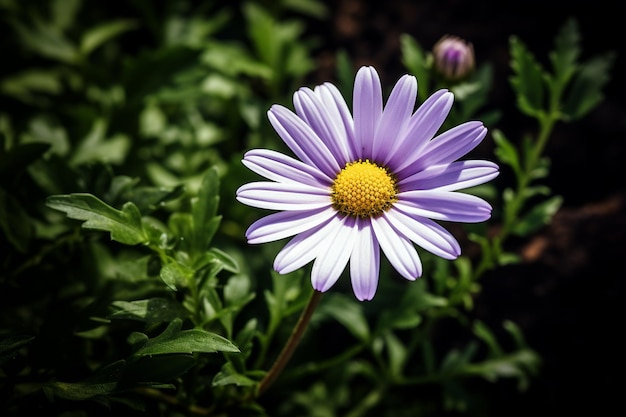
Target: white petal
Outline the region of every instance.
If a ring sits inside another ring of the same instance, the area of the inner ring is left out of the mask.
[[[283,211],[266,216],[258,220],[251,225],[246,232],[246,236],[249,244],[256,244],[269,242],[278,240],[304,232],[313,228],[327,221],[332,217],[336,215],[336,211],[331,207],[308,211]]]
[[[394,209],[387,211],[384,215],[388,220],[397,230],[401,230],[404,235],[419,246],[432,253],[445,259],[455,259],[460,255],[461,251],[460,246],[456,239],[444,228],[438,224],[426,218],[412,217],[401,211],[398,206],[394,206]]]
[[[418,190],[412,191],[402,192],[398,194],[399,201],[394,204],[408,214],[440,220],[471,223],[484,221],[490,218],[492,209],[491,205],[484,200],[476,196],[459,192],[454,192],[435,190]]]
[[[236,193],[237,200],[244,204],[254,207],[266,209],[279,210],[308,210],[331,206],[330,189],[325,189],[302,184],[290,184],[270,182],[253,182],[244,185],[239,188]]]
[[[479,185],[489,181],[496,177],[499,173],[499,166],[491,161],[473,160],[458,161],[448,164],[430,166],[421,171],[399,181],[398,184],[400,190],[427,190],[432,189],[442,191],[454,191]]]
[[[386,103],[374,138],[372,158],[376,161],[387,161],[390,150],[394,143],[400,141],[400,134],[405,128],[413,111],[417,94],[417,82],[414,76],[404,75],[395,85]]]
[[[396,172],[413,163],[418,157],[426,145],[434,136],[443,124],[452,106],[454,99],[453,94],[447,90],[443,89],[432,94],[416,111],[411,118],[405,130],[404,134],[399,137],[397,141],[393,142],[384,162],[389,168]]]
[[[308,88],[302,88],[294,94],[293,102],[297,113],[302,119],[306,121],[309,125],[323,141],[338,162],[339,166],[343,166],[349,159],[346,131],[345,126],[336,124],[333,116],[331,116],[329,109],[324,102],[322,102],[321,97]]]
[[[313,288],[319,291],[324,292],[334,285],[345,268],[351,255],[355,237],[357,236],[354,218],[347,216],[341,220],[342,226],[337,229],[334,235],[327,235],[328,239],[321,247],[315,260],[311,272],[311,280]]]
[[[401,276],[409,280],[414,280],[422,274],[422,265],[418,254],[412,242],[401,234],[388,221],[383,215],[372,220],[372,224],[375,235],[380,247],[391,264]]]
[[[252,171],[264,177],[277,182],[294,183],[298,183],[315,186],[332,185],[332,179],[327,176],[316,168],[310,166],[302,162],[276,151],[265,149],[255,149],[247,152],[244,156],[242,163]]]
[[[422,170],[429,166],[451,163],[471,151],[483,140],[487,133],[487,129],[483,126],[482,122],[473,121],[461,124],[439,135],[429,142],[422,150],[420,154],[408,168],[403,168],[395,173],[400,177],[405,177]]]
[[[342,226],[341,219],[336,216],[328,221],[314,228],[299,234],[290,240],[276,256],[273,267],[278,273],[285,274],[297,270],[311,261],[315,258],[323,247],[323,244],[336,234],[338,229]]]
[[[380,248],[369,219],[359,219],[357,222],[358,232],[350,260],[350,273],[353,290],[356,297],[359,301],[370,300],[375,296],[379,278],[380,260]]]
[[[352,115],[343,97],[338,89],[332,84],[327,82],[319,86],[315,87],[314,91],[324,104],[336,127],[336,129],[345,131],[346,144],[345,145],[348,152],[348,160],[353,161],[357,159],[357,156],[354,145],[354,123]]]
[[[366,159],[372,159],[372,146],[374,137],[382,112],[383,105],[382,100],[382,89],[379,77],[376,71],[373,67],[361,67],[356,76],[353,94],[353,107],[356,151],[359,158]]]
[[[291,111],[284,107],[279,105],[273,105],[268,112],[268,119],[276,131],[286,144],[296,155],[299,159],[308,164],[317,167],[327,175],[332,178],[338,173],[343,166],[340,167],[335,157],[324,143],[311,128],[308,124]]]

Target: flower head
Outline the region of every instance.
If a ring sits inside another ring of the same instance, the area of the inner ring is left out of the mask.
[[[473,70],[475,65],[473,45],[458,37],[454,36],[446,35],[439,40],[433,48],[435,67],[446,79],[453,81],[461,79],[465,77]]]
[[[237,190],[237,200],[250,206],[279,211],[254,222],[245,233],[249,243],[258,244],[293,237],[276,256],[273,267],[280,273],[292,272],[313,261],[311,272],[312,286],[319,291],[326,291],[336,282],[348,264],[354,293],[359,300],[371,300],[377,290],[381,250],[398,273],[407,279],[414,280],[422,274],[422,265],[414,244],[445,259],[455,259],[461,252],[458,241],[435,220],[458,222],[481,222],[490,218],[492,208],[486,201],[458,190],[487,182],[498,175],[498,166],[492,162],[479,160],[456,161],[481,143],[487,131],[481,122],[470,121],[437,135],[453,104],[453,94],[446,90],[437,91],[414,112],[418,83],[413,76],[405,75],[397,82],[384,106],[379,76],[373,67],[362,67],[355,76],[353,116],[339,91],[333,84],[325,83],[313,89],[301,88],[294,95],[295,113],[280,105],[273,105],[267,113],[272,126],[297,158],[267,149],[255,149],[247,152],[242,162],[251,170],[270,180],[245,184]]]

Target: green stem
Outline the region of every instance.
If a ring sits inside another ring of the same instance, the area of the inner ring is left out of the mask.
[[[322,292],[314,290],[305,308],[302,312],[290,336],[278,357],[268,372],[258,385],[257,392],[257,397],[261,395],[267,390],[280,374],[292,355],[298,345],[315,310],[322,296]]]

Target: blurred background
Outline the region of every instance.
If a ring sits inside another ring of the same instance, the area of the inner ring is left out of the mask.
[[[555,194],[563,196],[563,205],[551,224],[529,240],[509,241],[510,250],[523,255],[524,263],[498,269],[485,275],[473,315],[495,329],[508,318],[520,325],[529,343],[543,358],[542,372],[521,395],[505,381],[481,387],[492,395],[494,415],[521,416],[531,413],[562,415],[620,409],[625,367],[621,334],[626,317],[625,261],[626,257],[626,194],[624,170],[626,155],[625,55],[623,17],[615,1],[597,0],[591,3],[567,3],[567,8],[550,1],[501,2],[493,1],[327,0],[322,8],[293,7],[285,8],[282,17],[303,19],[302,36],[313,41],[307,45],[310,62],[285,84],[273,86],[279,93],[263,91],[261,97],[276,100],[281,96],[287,106],[294,87],[337,80],[338,56],[347,54],[355,68],[361,65],[375,65],[385,86],[389,86],[406,71],[400,60],[400,35],[410,34],[427,50],[448,33],[473,42],[477,63],[492,62],[494,70],[494,86],[490,92],[489,107],[503,111],[497,126],[512,139],[535,132],[537,127],[516,110],[515,99],[509,84],[509,37],[514,35],[521,39],[542,63],[547,64],[554,36],[567,18],[576,18],[582,35],[582,59],[612,51],[617,54],[603,102],[585,118],[572,124],[559,124],[545,151],[553,164],[547,182]],[[201,15],[229,3],[233,14],[224,18],[222,37],[250,29],[242,26],[240,1],[144,1],[134,0],[92,4],[85,1],[75,21],[129,20],[137,30],[124,46],[129,55],[151,48],[173,33],[184,33],[191,41],[195,35],[184,31],[190,27],[168,26],[169,34],[159,25],[168,14]],[[0,0],[3,14],[0,43],[1,57],[0,76],[3,80],[25,68],[48,65],[50,56],[63,62],[64,45],[29,27],[10,24],[29,10],[10,0]],[[163,82],[158,78],[169,70],[161,65],[169,62],[173,67],[191,57],[182,54],[169,60],[146,59],[135,73],[126,71],[122,61],[118,68],[126,86],[137,87],[127,97],[142,97],[142,88]],[[56,102],[41,103],[4,81],[0,112],[26,118],[34,107],[54,107]],[[95,102],[116,101],[115,90],[92,90],[89,97]],[[94,61],[116,62],[105,51],[96,51]],[[224,147],[229,151],[243,151],[243,140]],[[491,158],[489,135],[480,153]],[[68,25],[68,36],[76,35],[80,25]],[[279,2],[257,1],[270,11]],[[37,55],[37,45],[44,45],[49,57]],[[104,76],[87,65],[92,80]],[[32,7],[45,10],[47,1],[32,2]],[[118,124],[125,116],[116,112],[113,118]],[[70,85],[74,78],[59,72]],[[89,109],[71,109],[74,116]],[[506,172],[497,180],[504,186]],[[71,105],[71,93],[63,99]],[[17,36],[26,39],[25,43],[16,42]],[[164,178],[159,173],[151,172],[152,177]]]

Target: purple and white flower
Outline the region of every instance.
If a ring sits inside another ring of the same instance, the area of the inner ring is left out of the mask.
[[[273,105],[267,113],[271,124],[296,158],[269,149],[255,149],[247,152],[242,161],[245,166],[269,180],[245,184],[237,190],[237,198],[241,203],[254,207],[278,211],[253,223],[245,233],[249,243],[258,244],[292,237],[277,255],[273,267],[281,274],[299,269],[312,261],[311,279],[314,289],[324,292],[333,286],[348,264],[354,294],[360,301],[374,298],[378,284],[381,250],[398,273],[410,281],[422,275],[422,265],[415,245],[445,259],[455,259],[462,251],[455,237],[435,221],[480,222],[490,219],[492,207],[480,197],[456,191],[487,182],[498,175],[498,165],[482,160],[456,160],[472,150],[485,138],[487,130],[480,121],[469,121],[437,135],[453,104],[453,94],[446,90],[438,90],[414,112],[417,93],[417,82],[414,76],[405,75],[398,80],[384,106],[380,79],[374,67],[362,67],[355,77],[352,114],[337,88],[331,82],[312,88],[300,88],[294,95],[295,113],[281,105]]]

